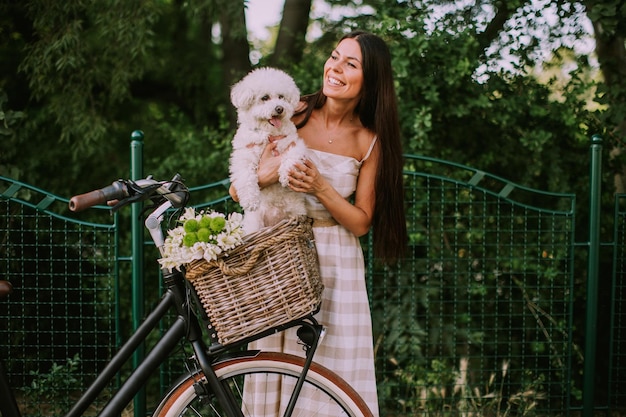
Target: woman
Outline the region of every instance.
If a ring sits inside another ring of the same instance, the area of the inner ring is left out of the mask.
[[[325,63],[322,90],[303,98],[303,107],[294,117],[300,135],[310,149],[309,160],[301,164],[291,173],[289,187],[295,191],[306,193],[308,215],[314,219],[313,227],[320,264],[320,271],[325,288],[320,312],[316,316],[327,328],[326,336],[316,352],[314,360],[339,374],[366,400],[374,415],[378,415],[371,320],[365,281],[364,260],[359,238],[373,228],[375,256],[387,261],[394,261],[403,255],[407,242],[403,201],[402,170],[403,163],[390,53],[384,41],[373,34],[357,31],[343,37]],[[252,348],[281,351],[302,355],[302,350],[292,332],[261,339]],[[264,152],[258,170],[259,185],[263,187],[276,182],[280,156],[274,155],[271,143]],[[236,190],[231,189],[231,193],[236,200]],[[254,390],[264,390],[268,387],[259,387]]]

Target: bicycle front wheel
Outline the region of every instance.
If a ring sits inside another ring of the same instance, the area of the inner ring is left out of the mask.
[[[219,378],[235,399],[246,417],[282,416],[291,391],[302,370],[304,359],[295,356],[281,353],[262,352],[253,357],[238,357],[216,364],[214,368]],[[293,414],[294,417],[331,416],[372,417],[370,410],[355,390],[333,372],[317,364],[313,363],[308,373]],[[211,416],[226,416],[214,395],[201,388],[205,378],[201,372],[187,377],[175,384],[161,402],[152,417]],[[244,390],[244,384],[253,384],[257,387],[252,394],[248,385]],[[258,392],[259,387],[267,387],[268,391],[265,395]]]

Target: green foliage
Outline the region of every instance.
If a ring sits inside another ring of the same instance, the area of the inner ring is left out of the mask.
[[[0,44],[3,65],[0,84],[9,86],[6,107],[28,114],[10,139],[9,148],[20,154],[18,161],[6,154],[8,162],[0,161],[1,173],[28,173],[26,180],[59,195],[69,195],[100,187],[129,174],[128,150],[131,132],[139,128],[146,132],[145,158],[156,162],[144,167],[150,173],[164,171],[164,177],[180,171],[193,183],[198,184],[225,176],[230,135],[228,86],[222,86],[217,47],[206,41],[215,18],[209,18],[218,7],[207,2],[187,2],[182,6],[167,2],[130,2],[113,0],[100,4],[31,1],[2,6],[10,33]],[[25,77],[28,82],[15,82]]]
[[[78,377],[79,373],[80,358],[77,354],[72,358],[68,358],[65,365],[60,365],[54,362],[48,373],[42,373],[35,371],[31,371],[31,375],[35,377],[30,386],[23,391],[33,404],[39,404],[39,412],[45,411],[45,415],[52,416],[61,416],[68,412],[73,403],[71,394],[81,389],[83,385]]]
[[[0,87],[0,140],[11,145],[16,134],[15,131],[19,126],[26,116],[24,112],[5,109],[8,99],[6,92]],[[0,173],[14,179],[19,179],[21,173],[19,168],[11,164],[18,153],[18,148],[11,146],[5,146],[0,154]]]
[[[74,178],[89,168],[80,191],[99,187],[127,172],[128,134],[138,128],[146,133],[147,172],[168,176],[179,170],[192,185],[212,181],[227,173],[226,164],[233,128],[233,110],[228,100],[229,85],[225,85],[223,40],[212,36],[213,25],[222,17],[237,15],[237,2],[206,0],[181,3],[111,1],[99,5],[31,0],[20,5],[5,6],[9,34],[0,53],[12,57],[13,72],[19,67],[28,84],[13,83],[7,106],[23,112],[17,97],[33,97],[22,127],[11,140],[14,149],[24,149],[18,170],[29,172],[29,180],[62,195],[73,193],[58,173]],[[480,40],[489,15],[469,7],[434,18],[429,1],[390,2],[366,1],[370,12],[376,10],[376,19],[366,14],[332,20],[322,16],[316,21],[324,35],[306,45],[303,60],[288,66],[304,94],[320,87],[323,62],[341,33],[356,27],[378,32],[389,41],[393,54],[405,152],[426,154],[480,167],[528,186],[551,190],[569,189],[585,151],[585,139],[606,121],[619,119],[620,111],[605,116],[590,113],[579,98],[593,86],[583,75],[586,67],[582,60],[561,93],[565,100],[553,101],[554,85],[540,83],[519,64],[515,73],[493,66],[494,52],[486,53]],[[572,14],[572,8],[561,7],[563,19]],[[594,13],[603,16],[610,12],[600,7]],[[533,45],[513,51],[520,56]],[[520,4],[508,4],[512,14]],[[539,14],[524,21],[530,26]]]
[[[442,361],[433,360],[429,368],[421,366],[411,366],[396,372],[408,391],[398,399],[402,406],[402,411],[411,415],[426,414],[430,416],[441,416],[456,415],[457,411],[467,415],[487,415],[499,417],[514,416],[531,416],[542,415],[537,409],[540,401],[546,399],[543,390],[543,379],[527,375],[526,382],[516,391],[510,392],[508,378],[510,371],[508,361],[503,361],[499,370],[491,373],[485,384],[476,383],[472,378],[473,371],[469,358],[461,358],[458,369]]]
[[[478,41],[480,33],[479,16],[471,8],[447,15],[434,23],[422,1],[397,3],[372,3],[377,10],[376,20],[361,15],[345,21],[344,25],[360,27],[376,32],[387,39],[392,50],[405,152],[433,156],[477,167],[522,184],[544,190],[559,191],[574,189],[578,178],[574,166],[579,166],[586,156],[589,137],[599,126],[583,99],[594,84],[583,76],[588,69],[581,60],[568,76],[569,82],[559,90],[564,100],[554,100],[555,85],[540,82],[522,66],[506,69],[507,61],[493,69]]]
[[[152,2],[140,2],[112,1],[99,3],[30,1],[27,7],[28,16],[32,16],[32,30],[36,36],[26,52],[19,68],[28,76],[31,96],[44,106],[42,110],[59,126],[59,137],[62,142],[75,144],[73,151],[83,153],[89,150],[95,142],[101,140],[112,127],[116,107],[129,98],[131,82],[144,75],[147,53],[153,42],[152,26],[158,14]]]
[[[582,357],[577,350],[577,340],[571,344],[570,283],[573,273],[569,266],[573,261],[572,247],[573,219],[569,214],[573,200],[565,194],[558,198],[521,190],[511,190],[506,199],[497,195],[507,188],[506,182],[474,170],[411,158],[405,184],[411,253],[396,270],[377,268],[372,272],[373,311],[378,350],[378,365],[385,375],[380,387],[386,398],[421,401],[420,393],[407,389],[404,379],[413,368],[425,369],[435,359],[454,363],[466,356],[473,361],[473,385],[485,384],[489,376],[479,370],[496,368],[501,358],[507,358],[511,368],[507,394],[522,389],[518,384],[525,380],[524,369],[531,362],[539,369],[532,378],[550,381],[540,406],[557,402],[569,391],[576,396],[576,386],[580,386],[580,375],[570,375],[570,348],[577,353],[571,365],[575,369],[582,364]],[[470,179],[474,186],[465,185]]]
[[[626,24],[623,19],[626,15],[626,6],[622,0],[588,0],[589,17],[592,21],[601,22],[602,28],[602,32],[601,36],[606,36],[610,37],[618,35],[625,36],[626,34]]]
[[[6,92],[0,89],[0,135],[5,136],[10,136],[15,134],[15,128],[25,117],[24,113],[20,111],[15,111],[8,109],[5,112],[4,108],[8,100]]]
[[[146,121],[147,129],[143,129],[145,134],[144,145],[144,171],[160,178],[170,178],[177,172],[181,174],[189,187],[197,186],[221,180],[228,176],[228,160],[233,132],[228,124],[225,109],[221,112],[215,127],[208,126],[196,127],[191,124],[187,116],[173,106],[161,106],[153,103],[146,111]]]

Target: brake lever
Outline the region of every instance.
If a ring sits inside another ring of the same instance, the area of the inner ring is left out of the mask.
[[[133,195],[135,196],[124,198],[123,200],[119,200],[116,204],[111,207],[111,212],[115,212],[124,207],[135,202],[141,201],[141,196],[139,195]]]
[[[111,211],[114,212],[127,205],[137,202],[149,200],[154,204],[152,206],[144,208],[144,212],[152,208],[160,206],[165,201],[170,201],[173,208],[180,208],[185,206],[189,197],[188,189],[182,183],[180,174],[176,174],[172,180],[167,182],[163,182],[155,181],[151,176],[145,179],[135,181],[129,180],[124,182],[128,196],[112,206]]]
[[[161,183],[156,183],[148,185],[144,187],[140,186],[136,183],[132,181],[126,181],[126,184],[128,191],[129,196],[123,199],[118,201],[115,205],[112,206],[111,211],[115,212],[123,207],[136,202],[140,202],[146,200],[146,195],[152,195],[153,191],[161,187]]]

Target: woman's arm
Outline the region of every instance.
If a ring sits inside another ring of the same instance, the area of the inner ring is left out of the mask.
[[[258,182],[260,188],[262,189],[279,181],[278,172],[281,162],[281,158],[275,149],[276,149],[276,142],[271,142],[266,145],[261,156],[257,170]]]
[[[295,191],[308,193],[316,196],[336,221],[358,237],[367,233],[371,225],[375,204],[375,180],[379,154],[379,149],[377,143],[368,159],[363,162],[360,170],[355,193],[354,204],[352,204],[341,196],[320,174],[315,165],[309,161],[297,165],[290,177],[290,188]]]

